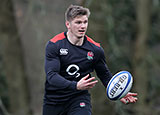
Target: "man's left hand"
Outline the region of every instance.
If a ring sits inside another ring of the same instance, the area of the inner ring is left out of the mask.
[[[125,104],[133,103],[137,102],[138,98],[136,97],[137,95],[137,93],[133,93],[129,92],[126,96],[120,99],[121,102]]]

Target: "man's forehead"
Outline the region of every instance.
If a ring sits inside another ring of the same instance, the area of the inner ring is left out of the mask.
[[[72,20],[74,21],[77,20],[75,21],[80,20],[88,20],[88,19],[87,15],[80,15],[76,17]]]

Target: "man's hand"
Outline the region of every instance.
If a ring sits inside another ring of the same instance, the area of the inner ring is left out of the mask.
[[[78,81],[77,85],[77,89],[80,90],[87,90],[93,88],[98,81],[99,80],[95,80],[95,77],[87,78],[89,77],[89,73],[88,75],[84,77],[79,81]]]
[[[137,93],[133,93],[129,92],[126,96],[119,100],[121,101],[121,102],[125,104],[134,103],[138,100],[138,98],[134,96],[137,96]]]

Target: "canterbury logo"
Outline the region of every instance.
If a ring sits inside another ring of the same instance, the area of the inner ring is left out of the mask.
[[[68,53],[68,49],[61,48],[60,51],[60,55],[67,55]]]

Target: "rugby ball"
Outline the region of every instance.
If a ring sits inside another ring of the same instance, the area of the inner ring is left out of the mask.
[[[133,80],[133,78],[131,74],[127,71],[121,71],[119,72],[112,77],[108,84],[106,89],[107,97],[111,100],[118,100],[124,97],[130,90],[132,86]]]

